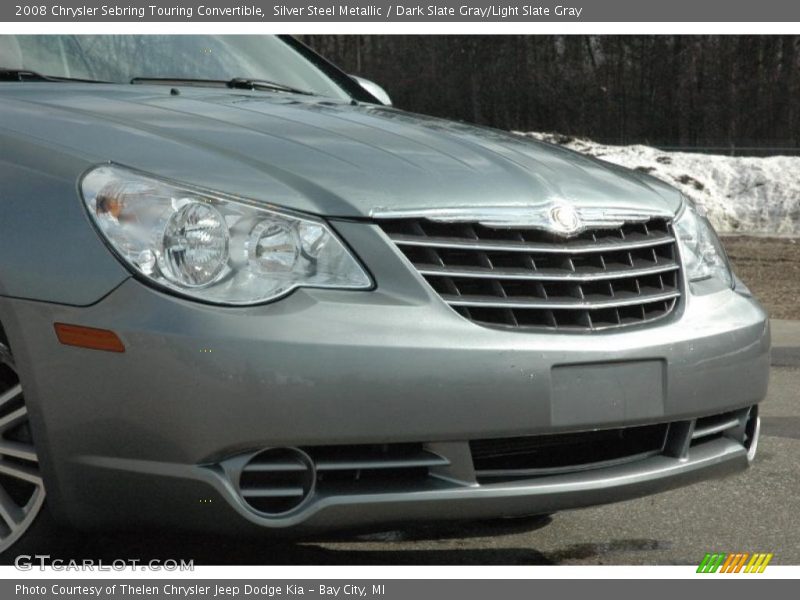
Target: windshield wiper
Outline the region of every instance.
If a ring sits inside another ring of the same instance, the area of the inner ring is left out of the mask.
[[[17,81],[21,82],[26,81],[49,81],[49,78],[33,71],[21,69],[14,69],[0,68],[0,81]]]
[[[12,69],[0,67],[0,81],[29,82],[70,82],[93,83],[110,83],[108,82],[99,80],[75,78],[56,76],[44,75],[34,71],[26,69]]]
[[[315,93],[297,88],[284,84],[267,80],[238,77],[228,80],[224,80],[184,78],[166,78],[144,77],[135,77],[130,80],[131,84],[181,85],[192,86],[226,87],[230,89],[261,90],[275,91],[306,95],[316,95]]]
[[[263,90],[273,90],[305,95],[317,95],[312,92],[276,82],[267,80],[246,78],[234,78],[227,82],[227,87],[238,89]]]
[[[80,83],[111,83],[97,79],[80,79],[76,77],[59,77],[55,75],[43,75],[29,69],[7,69],[0,66],[0,81],[52,81],[61,82],[74,81]]]

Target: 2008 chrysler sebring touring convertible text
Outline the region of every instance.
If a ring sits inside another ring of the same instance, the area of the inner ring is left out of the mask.
[[[755,453],[759,432],[757,405],[766,395],[770,338],[766,313],[734,274],[702,210],[656,179],[508,133],[397,111],[378,85],[346,75],[294,39],[269,37],[0,36],[0,541],[10,547],[46,504],[57,519],[76,526],[169,525],[228,531],[315,530],[416,519],[461,519],[538,514],[630,498],[746,468]]]

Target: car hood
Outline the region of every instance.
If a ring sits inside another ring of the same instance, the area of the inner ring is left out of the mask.
[[[365,217],[378,210],[528,205],[548,201],[677,212],[681,194],[658,180],[557,147],[497,130],[407,113],[393,108],[291,94],[220,90],[209,88],[86,84],[0,83],[0,127],[85,159],[85,164],[113,162],[177,181],[327,216]]]

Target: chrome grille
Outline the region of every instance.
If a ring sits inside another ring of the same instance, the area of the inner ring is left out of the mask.
[[[660,217],[607,229],[593,229],[570,238],[533,228],[489,227],[476,222],[445,223],[422,218],[382,219],[378,224],[426,280],[452,308],[465,317],[481,324],[511,327],[542,327],[579,330],[592,330],[650,322],[664,317],[673,311],[680,296],[680,270],[675,240],[668,220]]]

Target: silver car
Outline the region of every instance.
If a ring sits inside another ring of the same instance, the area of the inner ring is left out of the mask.
[[[745,469],[753,459],[759,435],[758,405],[767,391],[770,337],[766,313],[734,273],[703,211],[660,180],[510,133],[403,112],[375,84],[350,77],[292,38],[234,36],[0,36],[0,549],[12,546],[46,505],[58,521],[81,527],[176,526],[235,533],[321,530],[420,519],[467,519],[538,514],[627,499]]]

